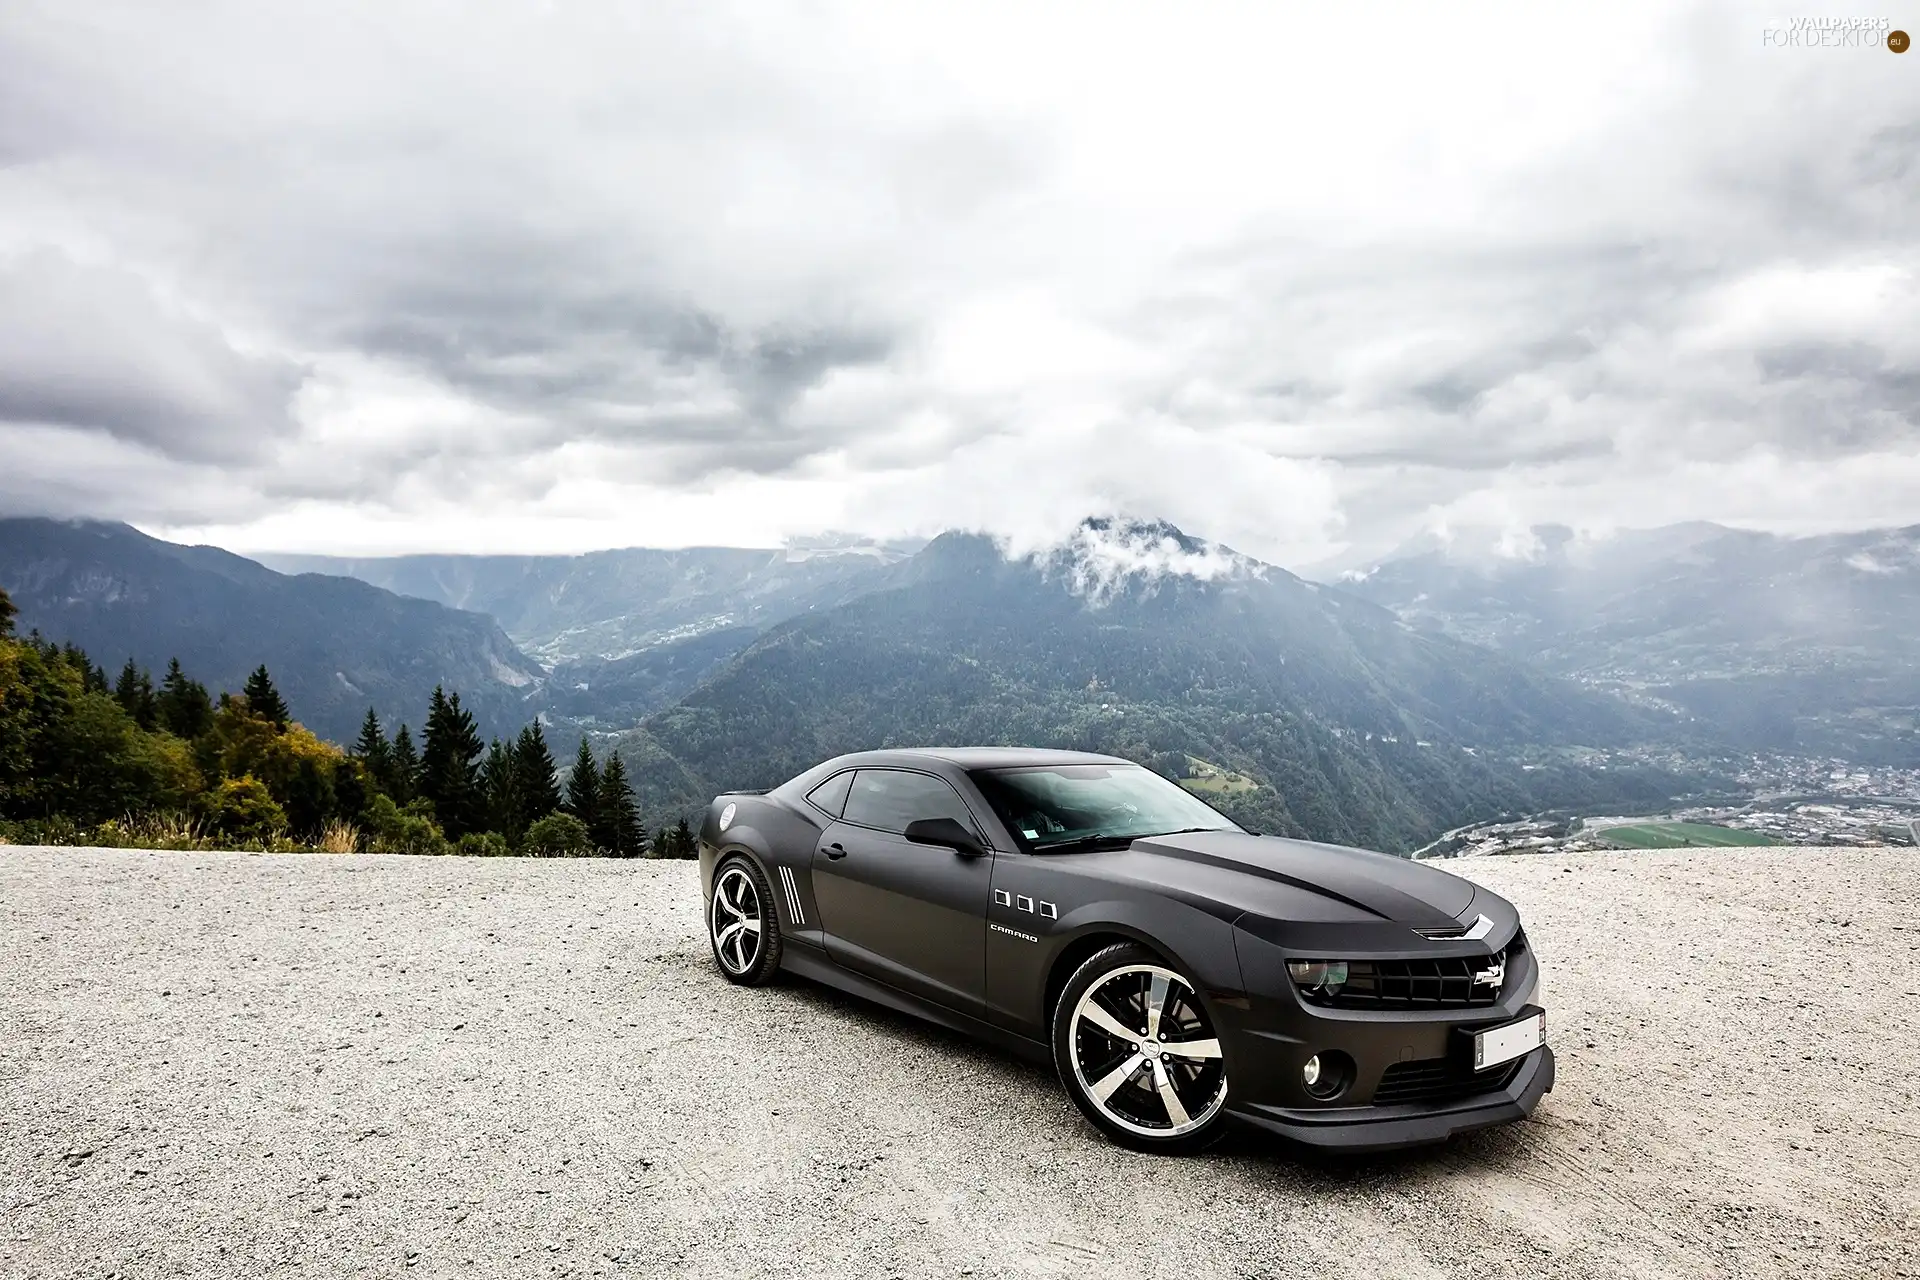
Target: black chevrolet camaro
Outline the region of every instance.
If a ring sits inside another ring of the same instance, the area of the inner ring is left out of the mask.
[[[1535,961],[1512,905],[1481,887],[1426,865],[1379,853],[1248,833],[1177,785],[1125,760],[1081,753],[1001,748],[876,751],[832,759],[767,792],[718,796],[701,825],[699,856],[711,943],[720,971],[735,984],[761,985],[783,968],[1052,1063],[1080,1110],[1109,1138],[1147,1150],[1182,1151],[1205,1145],[1230,1117],[1313,1145],[1368,1151],[1417,1144],[1527,1116],[1555,1079]]]

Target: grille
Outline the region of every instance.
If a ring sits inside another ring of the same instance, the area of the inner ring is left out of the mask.
[[[1487,967],[1493,958],[1481,956],[1349,962],[1348,981],[1332,996],[1312,989],[1301,992],[1312,1003],[1339,1008],[1428,1009],[1486,1007],[1496,1002],[1504,985],[1474,984],[1473,977]],[[1517,933],[1503,953],[1507,973],[1511,973],[1525,948],[1524,934]]]
[[[1511,1083],[1523,1060],[1518,1060],[1487,1072],[1473,1073],[1463,1065],[1446,1059],[1395,1062],[1384,1073],[1373,1097],[1375,1106],[1422,1102],[1449,1102],[1499,1090]]]

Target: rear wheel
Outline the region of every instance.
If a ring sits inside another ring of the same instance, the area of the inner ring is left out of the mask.
[[[1173,1154],[1199,1150],[1221,1136],[1227,1088],[1225,1065],[1217,1035],[1191,981],[1155,953],[1140,944],[1124,943],[1105,948],[1084,962],[1069,981],[1053,1013],[1054,1060],[1065,1087],[1086,1116],[1111,1140],[1137,1149]]]
[[[743,985],[763,985],[778,971],[781,945],[778,923],[772,912],[773,896],[763,873],[751,859],[737,853],[724,860],[715,870],[713,893],[706,906],[710,941],[717,965],[728,980]]]

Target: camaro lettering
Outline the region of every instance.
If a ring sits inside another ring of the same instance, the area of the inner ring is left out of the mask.
[[[1036,943],[1040,940],[1035,936],[995,923],[990,923],[990,928],[1001,933],[1007,934],[1031,943]]]

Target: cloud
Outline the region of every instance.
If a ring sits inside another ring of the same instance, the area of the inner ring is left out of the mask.
[[[244,354],[214,325],[163,304],[146,281],[130,271],[81,264],[54,250],[40,250],[0,264],[0,421],[93,430],[172,458],[202,461],[251,456],[268,441],[293,432],[292,402],[304,376],[298,363],[273,354]]]
[[[1073,593],[1099,606],[1128,591],[1151,593],[1169,576],[1210,582],[1266,576],[1266,565],[1218,544],[1195,539],[1161,523],[1096,516],[1082,523],[1057,547],[1029,553],[1044,572],[1058,576]],[[1002,549],[1017,555],[1010,545]]]
[[[1424,529],[1724,519],[1781,527],[1920,518],[1920,489],[1901,490],[1920,388],[1920,81],[1884,50],[1765,48],[1760,17],[1731,5],[1620,4],[1603,17],[1518,5],[1455,13],[1412,4],[1352,13],[1207,1],[1168,13],[1094,5],[532,5],[461,12],[406,0],[309,8],[272,0],[242,7],[16,6],[0,18],[0,500],[261,549],[551,550],[634,542],[770,541],[834,526],[884,534],[981,527],[1021,547],[1067,538],[1090,511],[1158,518],[1283,564],[1364,558]]]

